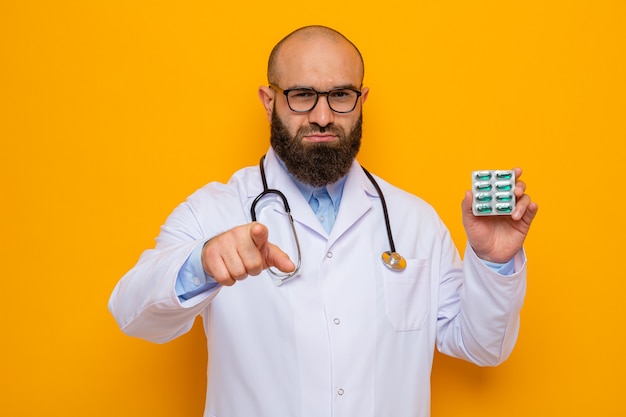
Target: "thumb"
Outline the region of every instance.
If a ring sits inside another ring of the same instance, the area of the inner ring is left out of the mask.
[[[473,215],[472,205],[473,203],[473,195],[472,191],[468,190],[466,190],[464,198],[461,203],[462,211],[463,216],[468,216]]]
[[[471,209],[472,207],[473,195],[472,191],[468,190],[466,190],[464,198],[462,202],[462,206],[465,212],[466,211],[472,211]]]
[[[269,233],[267,227],[259,223],[254,223],[250,229],[250,235],[254,243],[261,253],[263,257],[264,264],[264,268],[275,267],[283,272],[291,272],[295,270],[296,266],[290,259],[288,255],[277,246],[268,241],[268,237]]]

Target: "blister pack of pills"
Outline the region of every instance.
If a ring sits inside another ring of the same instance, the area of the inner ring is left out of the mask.
[[[473,200],[472,207],[474,215],[479,216],[502,215],[510,215],[513,211],[516,202],[514,193],[515,183],[515,172],[512,170],[480,170],[472,172],[472,184]]]

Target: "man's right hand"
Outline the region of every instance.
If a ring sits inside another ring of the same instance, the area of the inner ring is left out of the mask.
[[[248,224],[236,227],[213,238],[205,243],[202,253],[202,264],[206,273],[211,276],[221,285],[232,286],[236,281],[245,279],[250,275],[256,276],[269,267],[274,267],[283,272],[292,272],[295,268],[295,264],[290,260],[288,255],[277,246],[268,241],[268,231],[267,227],[257,222],[253,222]]]

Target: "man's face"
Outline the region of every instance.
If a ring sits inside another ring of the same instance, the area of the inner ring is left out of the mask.
[[[330,109],[326,96],[320,96],[316,105],[311,111],[304,113],[293,112],[289,107],[285,95],[273,88],[261,88],[260,93],[271,122],[271,143],[278,156],[284,161],[290,173],[301,181],[314,186],[322,186],[335,182],[347,173],[359,150],[362,130],[362,104],[368,93],[367,89],[362,90],[362,95],[353,111],[349,113],[336,113]],[[328,91],[335,88],[347,88],[360,89],[363,75],[362,65],[357,52],[349,43],[323,37],[295,39],[283,45],[279,55],[277,86],[284,90],[301,87],[309,87],[319,91]]]

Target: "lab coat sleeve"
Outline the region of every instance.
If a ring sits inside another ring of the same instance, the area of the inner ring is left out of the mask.
[[[210,210],[212,199],[221,197],[207,197],[208,193],[201,192],[194,195],[174,210],[162,227],[154,249],[147,250],[142,254],[137,263],[117,284],[109,300],[109,308],[124,333],[158,343],[164,343],[185,333],[191,329],[196,316],[205,310],[222,287],[217,287],[186,301],[181,301],[176,294],[175,289],[176,280],[180,270],[195,248],[200,244],[220,232],[231,228],[217,210]],[[216,225],[209,224],[207,220],[213,218]],[[210,214],[200,215],[209,210]],[[222,196],[222,201],[228,197]]]
[[[520,251],[514,258],[515,271],[510,275],[502,275],[487,266],[473,251],[471,246],[467,245],[461,271],[455,268],[448,269],[441,285],[437,340],[437,347],[442,353],[467,360],[481,366],[495,366],[506,360],[512,351],[517,338],[520,321],[520,315],[526,288],[526,266],[524,253]]]

